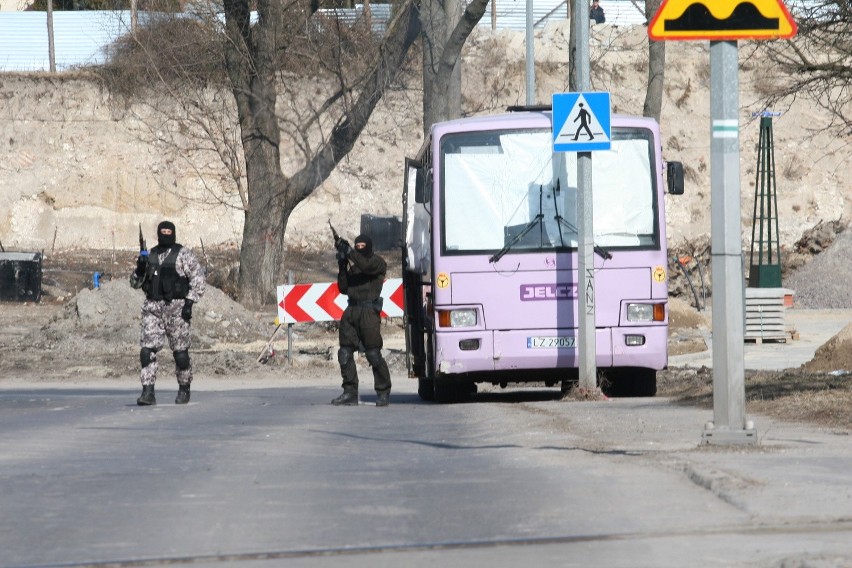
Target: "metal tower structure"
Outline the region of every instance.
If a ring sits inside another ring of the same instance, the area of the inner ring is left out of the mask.
[[[748,285],[753,288],[768,288],[781,287],[781,264],[779,238],[774,149],[773,142],[772,117],[771,113],[763,113],[760,122],[760,131],[756,177],[749,274]]]

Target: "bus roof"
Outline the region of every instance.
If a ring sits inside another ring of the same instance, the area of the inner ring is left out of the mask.
[[[447,133],[487,130],[533,128],[552,128],[552,111],[521,111],[492,115],[474,116],[432,124],[432,134],[436,139]],[[613,114],[611,118],[611,127],[643,127],[658,130],[657,122],[652,118],[647,117]]]

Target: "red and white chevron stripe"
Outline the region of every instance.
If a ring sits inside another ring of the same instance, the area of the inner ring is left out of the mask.
[[[288,285],[282,285],[277,287],[278,315],[279,323],[298,323],[340,320],[347,305],[347,296],[340,293],[337,283],[323,283]],[[403,313],[403,298],[402,279],[388,279],[384,283],[381,295],[384,301],[381,317],[401,317]]]

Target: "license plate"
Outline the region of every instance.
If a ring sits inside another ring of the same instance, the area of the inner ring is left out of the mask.
[[[571,348],[575,347],[575,336],[558,336],[552,337],[536,336],[527,338],[527,348]]]

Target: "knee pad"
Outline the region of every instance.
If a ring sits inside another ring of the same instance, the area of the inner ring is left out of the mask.
[[[140,359],[141,367],[144,368],[148,366],[152,361],[153,357],[157,352],[147,347],[143,347],[140,351]]]
[[[376,368],[382,363],[383,359],[381,354],[381,350],[377,348],[374,348],[366,350],[365,355],[368,362],[372,367]]]
[[[187,350],[183,350],[181,351],[175,351],[173,352],[176,365],[178,369],[182,370],[186,370],[190,368],[190,359],[189,354]]]
[[[354,352],[353,349],[341,347],[338,351],[338,361],[341,367],[343,367],[353,360],[353,356]]]

